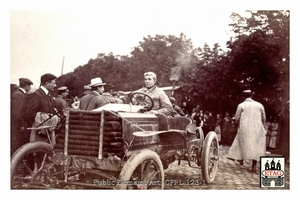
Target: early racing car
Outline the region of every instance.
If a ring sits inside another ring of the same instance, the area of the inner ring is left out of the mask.
[[[176,160],[179,165],[181,160],[187,161],[189,165],[199,171],[199,180],[206,184],[212,183],[216,177],[219,159],[219,143],[215,132],[209,132],[205,138],[202,132],[195,132],[196,128],[189,117],[180,116],[168,118],[164,115],[145,113],[140,112],[141,109],[150,110],[153,105],[153,101],[148,95],[134,91],[129,97],[129,104],[108,104],[92,111],[74,109],[66,110],[62,122],[59,127],[54,129],[55,135],[49,126],[30,128],[36,131],[43,131],[49,137],[49,142],[31,142],[24,145],[15,152],[11,159],[11,189],[18,189],[89,189],[93,188],[110,189],[164,189],[165,181],[164,170]],[[157,184],[149,184],[154,182]]]

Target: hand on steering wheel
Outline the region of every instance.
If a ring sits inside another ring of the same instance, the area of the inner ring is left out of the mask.
[[[129,96],[129,101],[134,105],[140,105],[145,107],[142,110],[146,112],[146,111],[150,111],[153,107],[154,103],[152,98],[148,95],[142,92],[132,92]]]

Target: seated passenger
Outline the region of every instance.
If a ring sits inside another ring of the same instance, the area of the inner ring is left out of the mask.
[[[93,91],[88,94],[87,94],[80,99],[79,109],[86,110],[93,110],[100,107],[104,106],[105,104],[112,103],[124,103],[120,99],[113,97],[109,95],[103,95],[104,90],[104,85],[106,85],[106,83],[103,83],[100,77],[97,78],[91,79],[91,83],[90,86],[92,90]]]
[[[176,104],[176,99],[173,97],[169,97],[170,101],[172,105],[174,114],[172,115],[177,116],[185,116],[185,114],[181,108]]]
[[[168,97],[164,91],[157,86],[157,78],[155,73],[151,72],[148,72],[144,73],[144,79],[145,87],[142,88],[137,91],[145,93],[150,96],[153,100],[154,104],[152,110],[148,111],[148,113],[159,114],[163,114],[166,116],[172,116],[173,114],[173,110],[172,105]]]

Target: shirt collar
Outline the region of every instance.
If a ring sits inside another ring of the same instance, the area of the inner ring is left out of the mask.
[[[47,96],[49,92],[44,86],[43,86],[40,86],[40,87],[46,94]]]
[[[92,92],[98,96],[102,95],[97,91],[95,90]]]
[[[153,90],[158,86],[154,85],[153,87],[149,88],[145,87],[148,92],[152,91]]]
[[[19,89],[26,94],[27,93],[24,89],[20,87]]]

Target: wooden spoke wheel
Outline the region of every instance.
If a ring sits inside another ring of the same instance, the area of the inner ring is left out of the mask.
[[[48,188],[51,183],[49,176],[48,176],[50,168],[54,166],[51,161],[53,154],[52,147],[49,143],[41,142],[35,142],[31,143],[28,143],[19,148],[13,155],[11,161],[11,189],[37,189]]]
[[[204,141],[204,142],[201,159],[201,165],[202,177],[205,181],[205,183],[209,184],[213,182],[217,173],[218,166],[219,160],[219,145],[217,136],[215,132],[211,131],[212,132],[209,132]]]
[[[143,150],[131,156],[129,160],[125,164],[119,176],[118,183],[117,181],[116,189],[164,189],[164,172],[162,163],[158,155],[154,151],[148,150]]]

